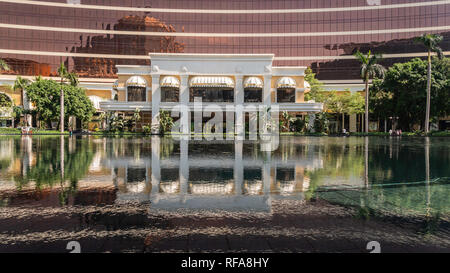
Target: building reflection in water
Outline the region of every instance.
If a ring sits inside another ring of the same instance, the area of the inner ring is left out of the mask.
[[[412,138],[371,138],[369,143],[363,138],[280,137],[279,147],[272,152],[266,152],[268,143],[253,141],[198,141],[176,140],[166,137],[117,137],[111,138],[91,136],[64,137],[34,136],[0,136],[0,206],[91,206],[129,202],[150,202],[149,207],[169,210],[178,208],[199,210],[216,209],[239,211],[271,211],[272,200],[280,199],[303,200],[313,197],[326,200],[341,201],[356,200],[353,195],[358,189],[371,190],[367,200],[378,206],[381,199],[388,204],[397,204],[403,208],[422,210],[421,204],[427,204],[427,208],[448,209],[447,184],[449,173],[448,143],[439,138],[422,139]],[[413,187],[379,187],[383,184],[389,185],[406,182],[425,181],[427,188]],[[351,190],[352,194],[347,200],[342,194],[330,194],[339,190]],[[409,202],[421,196],[427,199],[422,202]],[[441,187],[430,183],[437,179],[441,179]],[[366,157],[366,151],[370,151],[370,156]]]
[[[15,192],[13,196],[9,195],[10,205],[26,191],[48,192],[52,200],[28,200],[43,205],[56,205],[61,177],[59,160],[61,155],[65,155],[64,169],[66,184],[76,180],[76,188],[72,199],[69,195],[69,205],[84,204],[96,205],[96,201],[107,200],[107,204],[129,202],[150,202],[152,208],[169,209],[185,208],[189,209],[210,209],[270,211],[270,200],[277,198],[287,198],[302,200],[309,187],[308,171],[323,168],[322,156],[313,151],[301,150],[308,145],[286,142],[281,142],[277,151],[267,152],[264,146],[273,144],[260,141],[212,141],[176,140],[171,138],[154,136],[147,138],[106,138],[92,137],[44,138],[36,136],[24,136],[20,138],[0,139],[0,155],[2,159],[2,169],[0,173],[0,191]],[[42,168],[50,171],[43,175]],[[16,182],[21,180],[19,189]],[[97,192],[99,197],[93,197]]]
[[[270,199],[275,198],[289,198],[301,200],[309,186],[309,179],[305,173],[306,169],[322,168],[322,162],[319,156],[309,157],[297,154],[283,159],[284,153],[264,152],[261,146],[266,144],[252,141],[200,141],[176,140],[154,136],[143,141],[151,142],[150,155],[137,158],[133,156],[120,156],[107,159],[112,171],[114,183],[118,187],[117,202],[144,201],[151,202],[151,208],[168,209],[213,209],[270,211]],[[112,139],[113,143],[121,139]]]

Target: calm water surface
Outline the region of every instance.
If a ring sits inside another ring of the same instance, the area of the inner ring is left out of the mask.
[[[260,142],[253,141],[179,141],[166,137],[119,137],[113,138],[90,136],[75,137],[43,136],[0,136],[0,205],[5,207],[36,206],[59,206],[117,204],[132,202],[149,202],[150,208],[169,210],[175,209],[249,211],[270,211],[270,200],[276,199],[293,200],[308,200],[312,198],[321,198],[338,204],[359,205],[362,201],[375,209],[405,213],[425,213],[431,209],[447,214],[450,209],[448,197],[450,193],[450,138],[420,138],[348,137],[344,138],[324,137],[281,137],[278,148],[272,152],[262,151]]]

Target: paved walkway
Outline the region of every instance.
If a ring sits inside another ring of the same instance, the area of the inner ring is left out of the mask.
[[[150,204],[140,204],[56,208],[47,207],[13,208],[0,208],[0,252],[67,252],[66,246],[69,241],[75,240],[81,244],[82,252],[368,252],[365,247],[369,241],[378,241],[381,245],[381,252],[450,252],[450,230],[445,225],[431,234],[423,234],[420,224],[376,219],[363,220],[355,216],[356,212],[352,209],[332,205],[323,201],[307,202],[288,200],[272,201],[270,213],[255,212],[237,213],[239,212],[183,211],[168,212],[152,210]]]

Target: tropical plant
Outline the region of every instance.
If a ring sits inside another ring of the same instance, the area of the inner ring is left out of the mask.
[[[374,54],[369,50],[366,56],[358,50],[354,55],[361,64],[360,69],[360,73],[361,77],[364,81],[365,85],[365,132],[368,133],[369,129],[369,80],[375,77],[382,78],[384,77],[385,69],[382,65],[378,64],[379,60],[383,57],[381,55],[376,53]]]
[[[64,63],[61,63],[60,67],[58,69],[58,74],[61,78],[61,83],[65,83],[67,82],[72,86],[78,86],[79,82],[78,76],[73,72],[68,72],[67,68],[65,67]]]
[[[147,125],[143,125],[145,126],[142,126],[143,132],[146,136],[147,135],[151,134],[151,126]]]
[[[99,122],[100,120],[101,128],[103,129],[107,129],[105,128],[106,126],[107,114],[105,112],[101,112],[98,117]]]
[[[164,134],[170,131],[171,130],[174,123],[173,120],[173,118],[171,117],[169,112],[165,110],[161,110],[160,113],[160,133],[163,134]]]
[[[309,130],[312,129],[314,129],[314,132],[319,133],[328,133],[329,129],[329,123],[328,114],[325,112],[321,112],[316,114],[315,115],[313,128],[311,128],[311,124],[310,126],[311,121],[310,118],[312,118],[308,115],[306,118],[306,121],[308,125]]]
[[[31,82],[30,80],[22,78],[21,76],[17,76],[16,80],[14,82],[14,86],[13,84],[12,88],[14,91],[19,90],[23,91],[23,90],[27,89],[26,88]]]
[[[24,90],[25,91],[27,87],[28,86],[29,86],[31,82],[30,80],[22,78],[23,77],[18,76],[15,81],[13,87],[12,85],[12,90],[16,91],[19,90],[21,91],[22,100],[24,103],[26,98]],[[23,113],[25,116],[25,120],[28,120],[28,111],[22,111],[22,115]]]
[[[291,131],[290,126],[295,120],[296,119],[287,112],[288,111],[283,111],[281,117],[280,123],[282,131],[287,132]]]
[[[110,121],[110,127],[109,125],[110,130],[114,132],[117,131],[123,132],[126,126],[126,121],[122,115],[117,115],[119,116],[114,116]]]
[[[10,69],[8,65],[4,60],[0,59],[0,72],[4,70],[5,71],[9,71]]]
[[[426,100],[426,104],[425,127],[425,133],[429,132],[430,115],[431,93],[431,72],[432,68],[431,53],[433,52],[437,53],[439,59],[442,59],[444,56],[442,50],[439,46],[439,43],[443,41],[443,36],[435,34],[424,34],[421,36],[415,38],[415,41],[424,45],[428,52],[428,56],[427,61],[428,59],[427,78],[427,87],[426,91],[427,93]]]
[[[138,108],[136,108],[130,121],[131,121],[131,126],[135,132],[137,129],[137,124],[140,120],[141,118],[140,113],[140,109]]]

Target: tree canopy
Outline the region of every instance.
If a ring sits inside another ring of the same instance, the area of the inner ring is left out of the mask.
[[[420,43],[424,45],[429,52],[435,52],[440,59],[444,58],[444,55],[442,50],[439,46],[439,45],[443,40],[443,36],[436,34],[422,34],[424,35],[415,38],[414,40],[416,43]]]
[[[426,100],[427,72],[427,61],[416,58],[408,62],[395,64],[387,70],[384,80],[375,80],[371,88],[370,97],[371,112],[381,118],[388,118],[392,116],[399,116],[399,126],[404,130],[411,130],[414,124],[424,124]],[[437,58],[433,58],[432,62],[434,68],[431,74],[432,85],[431,92],[431,122],[440,116],[445,116],[450,114],[450,60],[445,58],[441,60]]]
[[[357,93],[346,92],[339,95],[335,90],[331,92],[327,92],[326,97],[324,101],[326,110],[332,113],[347,114],[351,115],[352,114],[360,114],[364,113],[364,98],[361,94]]]
[[[322,87],[324,85],[315,77],[315,73],[313,73],[312,69],[308,68],[307,68],[305,72],[305,81],[306,81],[310,84],[310,88],[311,87],[309,92],[305,93],[305,101],[314,100],[317,102],[323,102],[324,98],[324,91]]]
[[[65,93],[64,100],[64,112],[66,117],[74,116],[84,122],[89,121],[95,112],[95,108],[89,98],[87,97],[83,88],[70,85],[60,84],[53,80],[48,80],[37,77],[35,81],[26,87],[28,98],[34,105],[42,120],[47,122],[58,121],[60,114],[60,89],[63,88]]]

